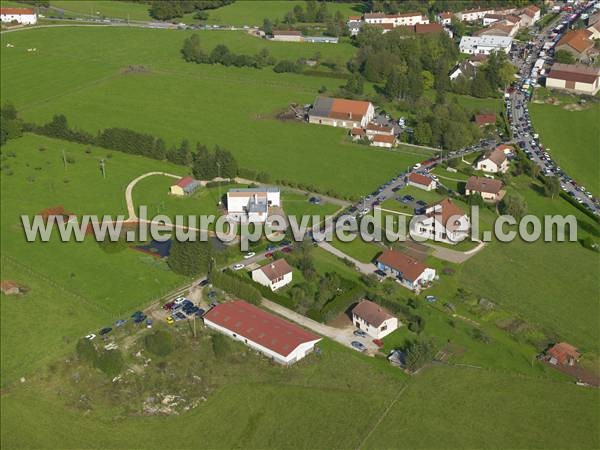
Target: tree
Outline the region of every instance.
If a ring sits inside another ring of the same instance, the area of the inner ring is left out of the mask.
[[[430,145],[432,137],[432,133],[431,126],[426,122],[421,122],[415,127],[413,135],[416,143],[422,145]]]
[[[213,50],[210,55],[210,61],[213,63],[219,63],[227,66],[231,65],[233,56],[227,46],[222,44],[218,44]]]
[[[518,221],[526,214],[527,210],[527,204],[524,198],[520,194],[516,193],[508,193],[504,198],[499,205],[500,209],[503,214],[510,215]]]
[[[554,55],[554,58],[555,62],[566,64],[575,64],[576,62],[575,58],[572,53],[566,50],[557,50]]]
[[[544,179],[544,192],[546,196],[553,198],[559,194],[561,189],[560,184],[559,178],[555,176],[545,176]]]
[[[273,24],[271,20],[267,18],[266,17],[263,21],[263,26],[262,28],[265,33],[265,34],[272,35],[273,29]]]
[[[187,276],[194,276],[208,271],[209,263],[212,256],[212,248],[210,242],[203,242],[199,240],[193,241],[181,241],[173,239],[168,262],[169,267],[176,273]]]
[[[411,371],[416,371],[432,360],[435,355],[435,348],[432,342],[427,340],[423,341],[416,340],[408,343],[405,349],[405,360],[407,369]]]
[[[359,74],[353,74],[348,80],[346,84],[343,89],[349,93],[356,95],[362,95],[363,91],[363,77]]]
[[[238,167],[237,162],[231,153],[227,150],[223,149],[218,146],[215,146],[215,163],[218,167],[218,171],[217,175],[219,175],[223,178],[235,178],[238,173]]]
[[[386,83],[384,87],[384,92],[389,99],[395,100],[399,98],[401,94],[404,90],[405,81],[406,81],[404,77],[401,73],[399,69],[394,68],[388,77]]]

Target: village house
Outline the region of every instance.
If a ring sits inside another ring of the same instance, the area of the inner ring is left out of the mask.
[[[535,5],[529,5],[521,10],[520,15],[520,25],[523,27],[528,27],[532,26],[540,19],[541,15],[541,11],[539,7]]]
[[[600,39],[600,12],[598,12],[589,17],[587,31],[588,31],[593,34],[591,34],[590,38],[594,40],[599,39]]]
[[[407,179],[407,184],[426,191],[431,191],[436,189],[437,185],[436,181],[431,178],[431,177],[421,174],[415,172],[411,172]]]
[[[569,31],[559,40],[555,47],[555,51],[564,50],[570,52],[579,62],[588,62],[594,59],[598,52],[594,47],[594,42],[592,38],[593,33],[584,29]]]
[[[465,189],[465,195],[470,196],[474,194],[480,194],[483,200],[493,202],[500,200],[502,193],[503,182],[499,180],[482,177],[471,176],[467,181]]]
[[[546,78],[545,87],[552,89],[560,89],[580,94],[595,95],[600,89],[600,68],[581,65],[571,65],[556,63],[552,65],[549,73]]]
[[[467,238],[470,225],[470,221],[467,215],[448,197],[438,202],[431,204],[426,207],[422,217],[409,232],[413,238],[430,239],[451,244],[455,244]]]
[[[377,123],[370,122],[367,126],[365,130],[365,131],[368,136],[378,135],[394,135],[394,131],[393,127],[381,125],[375,124]]]
[[[203,317],[204,322],[207,327],[226,335],[245,344],[249,347],[265,355],[280,364],[290,365],[300,360],[312,352],[315,346],[322,338],[298,326],[278,317],[242,300],[236,300],[231,302],[221,303],[209,310]]]
[[[399,326],[398,319],[383,308],[375,303],[367,300],[363,300],[356,305],[352,310],[352,320],[354,325],[359,329],[376,339],[381,339],[396,330]]]
[[[412,26],[418,24],[428,24],[429,22],[428,18],[420,12],[407,12],[409,13],[397,14],[369,13],[364,14],[363,19],[365,23],[375,25],[388,24],[394,27],[403,26]]]
[[[247,222],[266,222],[271,207],[281,207],[280,196],[280,190],[275,187],[258,187],[256,188],[234,188],[229,190],[227,194],[227,214],[229,219]]]
[[[508,156],[513,154],[514,152],[514,148],[506,144],[501,144],[495,148],[497,149],[495,150],[499,150],[503,152],[508,158]]]
[[[494,14],[490,13],[483,16],[482,21],[483,26],[486,27],[497,21],[502,20],[504,16],[499,14]]]
[[[361,29],[364,24],[364,23],[359,15],[358,18],[359,19],[355,19],[356,16],[350,16],[350,18],[347,24],[348,29],[351,36],[357,36]]]
[[[349,131],[351,136],[354,141],[362,139],[366,137],[366,133],[365,129],[361,128],[353,128]]]
[[[375,115],[374,107],[372,103],[363,101],[323,97],[317,97],[313,105],[308,114],[310,124],[321,124],[337,127],[350,128],[365,128]]]
[[[396,142],[396,139],[394,135],[377,134],[372,136],[371,142],[371,146],[387,148],[393,148]]]
[[[496,125],[496,115],[494,114],[476,114],[473,119],[476,124],[480,127],[483,127],[491,125]]]
[[[28,8],[2,7],[0,10],[0,21],[3,23],[11,23],[15,22],[24,25],[32,25],[37,23],[37,15],[33,8]]]
[[[386,250],[377,258],[376,262],[378,269],[391,274],[405,287],[414,291],[418,291],[427,286],[436,278],[436,271],[428,267],[424,264],[405,254],[394,250]]]
[[[476,64],[469,60],[464,60],[460,62],[450,71],[449,76],[450,80],[454,80],[461,76],[468,80],[473,79],[476,74]]]
[[[546,351],[546,355],[550,364],[557,365],[561,365],[574,366],[578,361],[581,355],[575,347],[565,342],[561,342],[556,344],[551,347]]]
[[[282,258],[268,263],[261,267],[252,271],[252,280],[264,286],[269,287],[273,292],[280,288],[287,285],[292,282],[292,269],[285,259]]]
[[[489,36],[462,36],[459,47],[461,53],[472,54],[481,54],[488,55],[494,52],[502,51],[508,54],[511,48],[513,39],[507,36],[496,36],[493,35]]]
[[[459,21],[468,22],[473,22],[481,20],[488,14],[494,14],[495,10],[492,8],[476,8],[472,9],[468,9],[463,11],[456,12],[454,15]]]
[[[272,40],[276,41],[295,42],[302,42],[304,39],[301,32],[296,30],[273,30],[273,36]]]
[[[508,169],[509,165],[507,157],[503,150],[496,149],[489,151],[476,161],[474,169],[489,173],[505,173]]]
[[[519,28],[519,22],[513,23],[507,22],[506,20],[502,20],[495,23],[488,28],[484,28],[474,33],[474,36],[480,37],[485,36],[512,37],[518,32]]]
[[[445,11],[437,14],[436,17],[437,22],[444,26],[451,25],[452,21],[453,14],[449,11]]]
[[[193,193],[197,189],[201,186],[201,182],[189,176],[187,176],[180,179],[177,183],[173,184],[170,188],[170,192],[172,195],[181,196],[189,195]]]

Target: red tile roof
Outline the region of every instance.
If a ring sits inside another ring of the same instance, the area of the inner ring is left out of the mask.
[[[427,268],[427,266],[405,254],[394,250],[385,250],[377,259],[378,262],[402,273],[402,277],[412,282],[414,282]]]
[[[495,163],[498,166],[502,165],[506,160],[507,159],[506,155],[503,150],[497,148],[492,151],[486,153],[482,159],[488,159]]]
[[[457,221],[451,223],[449,219],[454,216],[463,216],[466,214],[447,197],[442,200],[431,204],[426,207],[428,217],[433,217],[444,227],[451,231],[453,231],[459,227],[459,222]]]
[[[182,178],[174,185],[184,188],[189,185],[195,181],[193,177],[187,176]]]
[[[0,14],[5,15],[30,15],[34,14],[34,10],[30,8],[16,8],[8,7],[6,8],[0,8]]]
[[[360,128],[352,128],[351,130],[351,134],[354,136],[364,136],[366,133],[364,129]]]
[[[583,29],[579,29],[581,30],[570,31],[563,36],[560,40],[556,46],[557,48],[564,45],[568,45],[579,53],[582,53],[594,46],[594,42],[590,37],[594,34],[590,31]]]
[[[494,114],[478,114],[474,116],[474,120],[478,126],[479,125],[494,124],[496,123],[496,115]]]
[[[437,23],[431,23],[429,24],[416,24],[415,27],[415,33],[419,34],[434,33],[443,32],[443,26]]]
[[[389,312],[377,304],[373,302],[366,300],[362,300],[358,305],[353,308],[352,313],[362,319],[366,322],[375,327],[379,327],[383,322],[389,319],[394,318]]]
[[[556,344],[547,351],[547,354],[554,358],[561,364],[567,364],[570,358],[577,360],[580,358],[580,354],[575,347],[565,342],[561,342]]]
[[[286,357],[301,344],[319,340],[319,336],[287,321],[266,312],[258,307],[241,300],[236,300],[231,302],[222,303],[212,308],[209,312],[205,314],[204,319],[209,321],[258,344],[282,356]]]
[[[330,114],[338,115],[342,115],[348,118],[352,118],[358,120],[362,119],[362,116],[366,115],[370,105],[370,102],[353,100],[334,98],[331,107]]]
[[[425,186],[429,186],[433,181],[431,178],[421,174],[417,173],[411,173],[408,178],[409,181],[413,183],[419,184]]]
[[[396,139],[395,136],[391,135],[386,135],[376,134],[373,138],[373,142],[378,142],[394,144]]]
[[[275,261],[269,263],[257,269],[262,271],[268,279],[272,282],[277,279],[282,277],[287,274],[292,272],[292,269],[285,259],[282,258]]]

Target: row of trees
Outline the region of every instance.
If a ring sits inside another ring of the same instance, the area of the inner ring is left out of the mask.
[[[185,61],[201,64],[221,64],[227,66],[263,68],[267,66],[271,66],[276,64],[276,59],[270,55],[268,49],[264,48],[255,55],[236,54],[230,51],[228,47],[222,44],[216,46],[210,53],[206,53],[202,48],[198,34],[194,34],[185,40],[181,52]]]
[[[156,0],[158,1],[143,2],[150,4],[149,12],[150,16],[158,20],[168,20],[181,17],[186,14],[196,11],[200,13],[204,12],[205,10],[214,9],[233,3],[236,0]]]
[[[23,126],[23,122],[18,117],[17,109],[11,103],[5,103],[0,109],[0,145],[4,145],[9,139],[13,139],[22,136]]]

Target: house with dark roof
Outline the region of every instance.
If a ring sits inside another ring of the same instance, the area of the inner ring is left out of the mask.
[[[411,224],[410,235],[417,240],[421,239],[429,239],[454,245],[467,238],[470,226],[470,220],[463,210],[459,207],[449,198],[445,198],[442,200],[431,204],[426,207],[423,214],[416,216],[416,223]]]
[[[201,185],[200,181],[196,180],[193,177],[187,176],[178,180],[178,182],[170,186],[170,192],[172,195],[183,196],[192,194],[195,190],[199,188]]]
[[[594,95],[600,90],[600,68],[581,65],[574,65],[556,63],[551,66],[550,71],[546,77],[546,87],[552,89],[560,89],[581,94]]]
[[[430,191],[435,190],[437,186],[437,182],[428,176],[414,172],[411,172],[407,179],[407,184],[423,190]]]
[[[400,284],[414,291],[418,291],[427,286],[436,278],[436,271],[406,254],[393,250],[385,250],[382,254],[377,257],[376,262],[378,269],[394,276]]]
[[[243,343],[249,347],[265,355],[274,361],[286,365],[290,365],[305,357],[313,351],[315,345],[321,340],[319,336],[242,300],[237,300],[229,302],[222,303],[209,310],[203,317],[204,324],[208,327]]]
[[[269,287],[272,291],[276,291],[278,289],[291,283],[293,274],[292,269],[285,259],[282,258],[268,263],[263,266],[252,271],[252,280],[262,285]]]
[[[322,97],[318,96],[315,100],[308,114],[310,124],[319,124],[352,129],[353,128],[365,128],[375,115],[374,107],[372,103],[363,101],[335,98]]]
[[[508,160],[505,151],[497,148],[487,152],[476,161],[474,168],[481,171],[489,173],[504,173],[508,170],[509,166]]]
[[[376,339],[381,339],[397,329],[399,325],[398,319],[382,307],[375,303],[367,300],[363,300],[356,305],[352,310],[352,320],[354,325],[359,329]]]
[[[503,183],[499,180],[482,177],[471,176],[467,181],[465,189],[465,195],[469,196],[475,194],[479,194],[485,200],[495,202],[501,199],[502,193]]]

